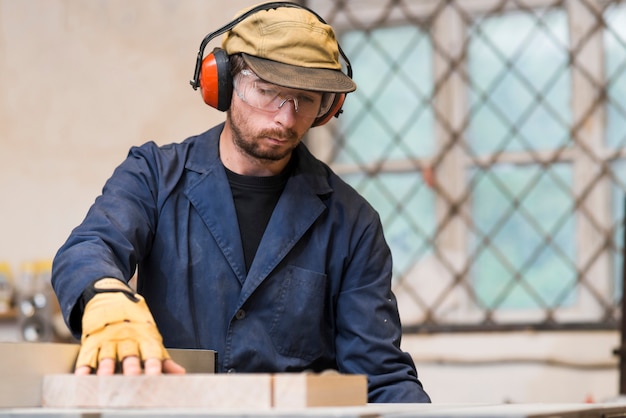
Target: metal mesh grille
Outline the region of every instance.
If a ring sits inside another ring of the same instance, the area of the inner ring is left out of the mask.
[[[379,210],[394,257],[394,286],[406,331],[480,330],[510,328],[558,329],[573,328],[617,328],[620,318],[624,198],[626,187],[626,4],[617,1],[479,0],[360,0],[340,1],[318,0],[310,5],[338,30],[340,42],[351,61],[359,89],[349,96],[341,118],[310,133],[307,143]]]

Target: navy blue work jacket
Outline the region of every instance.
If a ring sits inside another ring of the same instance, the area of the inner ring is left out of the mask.
[[[395,298],[390,289],[392,260],[376,210],[301,144],[295,149],[296,164],[273,213],[247,274],[232,193],[217,149],[223,124],[178,144],[159,146],[151,142],[131,149],[127,158],[115,171],[84,219],[57,253],[53,265],[53,283],[65,319],[75,335],[80,335],[80,321],[70,321],[70,315],[87,284],[100,277],[114,277],[128,281],[138,268],[137,291],[145,297],[167,347],[212,349],[218,352],[218,372],[291,372],[336,369],[341,372],[368,375],[369,402],[428,402],[410,356],[400,350],[401,329]]]

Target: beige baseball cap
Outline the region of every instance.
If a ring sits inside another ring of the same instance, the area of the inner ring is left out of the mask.
[[[331,26],[320,21],[317,16],[304,9],[296,7],[279,7],[258,11],[242,21],[225,34],[221,47],[230,55],[240,53],[251,70],[263,80],[286,87],[326,92],[345,93],[356,90],[356,85],[352,79],[341,71],[341,64],[339,60],[339,49],[335,34]],[[240,15],[250,9],[246,9],[237,14]]]

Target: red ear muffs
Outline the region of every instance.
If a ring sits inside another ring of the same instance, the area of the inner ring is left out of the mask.
[[[233,87],[228,54],[222,49],[216,48],[202,60],[202,64],[199,76],[199,85],[201,94],[205,103],[212,107],[224,112],[229,108],[232,96],[232,91]]]
[[[338,117],[341,112],[342,107],[346,97],[346,93],[337,93],[333,103],[331,107],[327,113],[317,118],[312,125],[312,127],[320,126],[326,124],[334,116]]]
[[[232,97],[233,87],[228,54],[220,48],[215,48],[212,53],[203,58],[205,48],[211,40],[226,32],[251,15],[260,11],[283,7],[290,7],[304,9],[316,16],[322,23],[326,23],[318,14],[304,6],[292,2],[278,1],[259,5],[249,10],[217,30],[205,36],[200,45],[196,61],[193,79],[189,81],[194,90],[200,88],[204,103],[223,112],[229,109]],[[347,93],[339,93],[336,97],[329,111],[315,120],[312,126],[319,126],[325,124],[334,116],[339,116]],[[352,78],[352,69],[349,59],[338,44],[339,52],[346,64],[347,76]]]

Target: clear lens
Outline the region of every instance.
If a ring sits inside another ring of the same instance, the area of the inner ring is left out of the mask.
[[[335,94],[293,89],[285,89],[260,79],[249,70],[244,70],[236,77],[234,85],[237,94],[240,98],[251,106],[264,111],[275,112],[292,101],[295,111],[300,115],[311,117],[318,117],[327,113],[330,109],[334,100]]]

